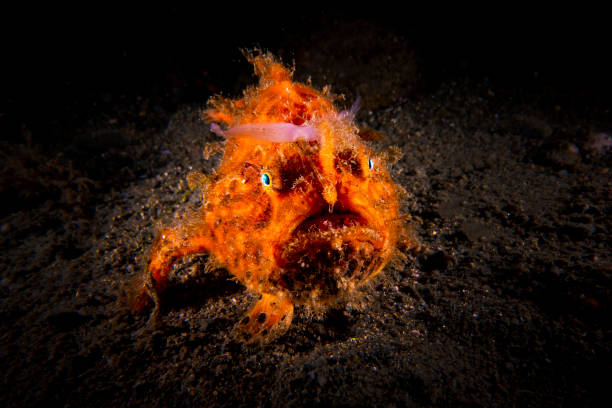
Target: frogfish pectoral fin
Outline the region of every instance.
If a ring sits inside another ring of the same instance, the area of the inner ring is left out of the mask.
[[[234,328],[234,336],[239,340],[245,343],[266,343],[281,335],[286,332],[290,325],[292,320],[294,307],[292,302],[287,298],[267,293],[263,293],[260,298],[251,309]]]
[[[211,249],[211,241],[209,235],[200,233],[196,234],[192,233],[196,229],[183,227],[168,228],[159,235],[151,251],[148,266],[144,274],[138,276],[132,286],[130,297],[130,307],[137,312],[142,312],[153,301],[157,307],[159,294],[165,290],[168,282],[168,276],[173,266],[177,261],[185,256],[207,252]]]

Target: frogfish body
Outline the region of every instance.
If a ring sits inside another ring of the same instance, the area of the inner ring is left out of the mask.
[[[223,155],[219,166],[206,187],[204,201],[201,211],[191,215],[186,222],[163,229],[157,238],[151,251],[147,270],[133,305],[140,310],[165,289],[172,266],[177,260],[188,255],[207,252],[214,258],[215,264],[224,267],[249,290],[261,295],[237,326],[235,332],[245,342],[266,342],[285,332],[290,325],[295,303],[326,305],[347,294],[379,273],[397,252],[398,243],[405,240],[402,216],[399,211],[398,190],[389,176],[385,155],[376,153],[364,143],[354,122],[354,111],[338,111],[326,90],[318,91],[310,86],[292,81],[292,72],[271,55],[251,53],[247,55],[259,78],[259,85],[246,89],[241,99],[212,98],[204,115],[212,124],[212,131],[225,138]]]

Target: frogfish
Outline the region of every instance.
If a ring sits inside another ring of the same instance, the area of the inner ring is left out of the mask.
[[[133,309],[142,310],[154,300],[156,308],[173,266],[180,259],[190,255],[208,253],[215,264],[224,268],[258,298],[235,327],[234,332],[245,343],[265,343],[285,333],[290,326],[296,304],[306,304],[320,309],[348,296],[383,270],[392,258],[402,256],[397,247],[409,248],[415,244],[406,229],[398,198],[403,189],[392,181],[388,170],[393,154],[375,152],[355,123],[356,104],[352,109],[340,111],[334,104],[334,98],[327,88],[318,90],[309,85],[292,81],[293,71],[270,53],[252,52],[246,54],[259,78],[258,85],[247,88],[239,99],[212,97],[203,113],[204,119],[212,123],[211,130],[223,139],[221,162],[202,190],[204,195],[201,209],[189,215],[184,222],[161,229],[151,249],[146,270],[138,281],[132,303]]]

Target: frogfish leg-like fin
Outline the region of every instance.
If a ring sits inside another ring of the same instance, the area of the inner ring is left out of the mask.
[[[234,328],[234,336],[239,340],[245,343],[250,344],[258,343],[260,344],[269,342],[286,332],[292,322],[294,308],[293,303],[288,298],[268,293],[262,293],[260,298],[251,309]]]
[[[211,249],[211,239],[206,227],[200,224],[187,223],[164,229],[157,238],[151,250],[147,269],[141,276],[137,277],[132,289],[130,303],[131,309],[141,313],[153,300],[157,307],[159,294],[164,291],[167,285],[168,275],[175,263],[185,256],[207,252]]]

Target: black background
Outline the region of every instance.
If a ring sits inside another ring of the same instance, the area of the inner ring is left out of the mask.
[[[611,82],[609,78],[609,36],[603,11],[595,9],[536,9],[511,3],[468,10],[458,7],[449,9],[440,5],[426,8],[407,5],[404,11],[383,5],[379,7],[320,9],[313,6],[275,8],[261,4],[212,8],[204,4],[193,6],[115,5],[105,3],[96,5],[32,7],[9,10],[4,16],[3,32],[2,117],[2,139],[19,140],[19,129],[29,128],[38,142],[57,137],[63,127],[91,113],[117,103],[117,98],[156,97],[155,102],[172,109],[183,103],[204,102],[212,92],[238,93],[243,84],[235,84],[238,70],[250,70],[239,49],[257,47],[274,51],[281,49],[289,56],[305,43],[300,39],[335,21],[367,20],[407,39],[423,60],[425,86],[431,89],[442,81],[464,76],[491,81],[498,86],[554,93],[556,97],[574,104],[609,105]]]

